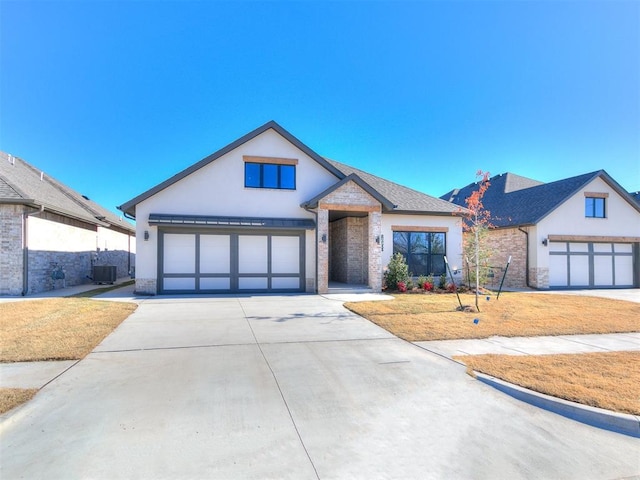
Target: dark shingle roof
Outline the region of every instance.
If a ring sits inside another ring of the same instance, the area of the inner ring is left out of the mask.
[[[325,159],[345,175],[355,174],[367,183],[384,197],[393,203],[397,207],[392,211],[395,213],[418,213],[445,214],[450,215],[458,212],[459,208],[444,200],[434,197],[425,194],[347,165],[330,159]]]
[[[490,185],[483,198],[484,208],[490,212],[492,224],[497,227],[504,227],[536,224],[563,203],[580,189],[596,178],[600,177],[622,195],[630,199],[626,191],[603,170],[589,173],[548,183],[543,183],[515,175],[511,173],[506,173],[495,176],[490,179]],[[457,205],[466,206],[465,201],[478,187],[477,183],[473,183],[461,189],[451,191],[441,197]]]
[[[132,225],[111,212],[33,166],[19,158],[0,152],[0,203],[14,203],[41,206],[50,211],[98,225],[107,226],[113,225],[131,232],[136,231]]]

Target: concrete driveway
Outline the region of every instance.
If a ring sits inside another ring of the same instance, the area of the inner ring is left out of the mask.
[[[41,390],[33,400],[3,420],[0,426],[0,478],[107,478],[326,479],[349,478],[519,478],[611,479],[640,475],[640,440],[587,426],[522,403],[465,375],[464,367],[401,340],[343,308],[340,302],[313,295],[197,298],[155,298],[143,301],[137,310],[90,355]]]

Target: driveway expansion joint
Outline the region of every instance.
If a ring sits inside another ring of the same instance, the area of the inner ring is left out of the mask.
[[[241,302],[238,302],[246,321],[265,363],[270,371],[288,414],[293,427],[304,451],[309,461],[317,479],[320,480],[320,476],[308,450],[303,440],[290,408],[280,384],[275,373],[264,352],[261,345],[256,336],[250,321],[246,314],[246,312]]]

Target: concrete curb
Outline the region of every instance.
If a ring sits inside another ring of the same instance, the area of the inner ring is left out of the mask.
[[[633,437],[640,438],[640,417],[633,415],[614,412],[607,410],[580,404],[533,391],[504,381],[482,373],[473,371],[478,380],[492,387],[517,399],[532,405],[552,412],[585,424]]]

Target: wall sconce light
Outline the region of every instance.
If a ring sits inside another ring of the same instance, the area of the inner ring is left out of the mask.
[[[322,243],[326,243],[327,241],[327,236],[324,232],[321,237],[321,241]]]
[[[453,268],[452,266],[453,274],[454,275],[456,275],[460,273],[459,267],[455,266]]]
[[[548,238],[546,238],[542,240],[542,245],[547,246],[548,244]]]
[[[145,230],[144,233],[144,240],[147,241],[149,240],[149,232]]]

